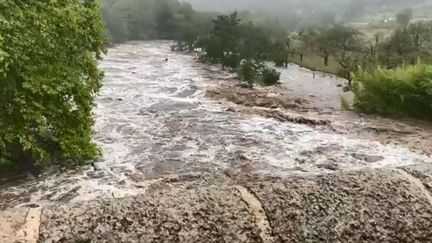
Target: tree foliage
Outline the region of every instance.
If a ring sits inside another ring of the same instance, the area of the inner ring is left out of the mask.
[[[414,64],[420,60],[423,62],[429,63],[432,61],[430,51],[429,44],[431,40],[432,32],[432,23],[428,22],[420,22],[411,24],[403,28],[396,29],[388,39],[381,43],[378,47],[379,54],[378,52],[379,63],[389,68],[391,68],[405,64]]]
[[[104,30],[99,7],[95,0],[86,0],[82,2],[71,0],[7,1],[0,1],[0,167],[13,167],[26,166],[32,163],[48,164],[57,159],[81,160],[98,157],[99,152],[97,147],[92,141],[93,120],[92,116],[93,96],[101,86],[102,74],[97,67],[97,61],[104,50]]]
[[[218,61],[224,66],[236,67],[240,61],[237,57],[238,63],[233,60],[237,54],[239,49],[239,44],[238,40],[240,36],[240,20],[236,11],[229,15],[219,15],[213,22],[214,25],[210,35],[211,40],[217,43],[217,49],[214,49],[214,52],[209,52],[210,58]],[[215,54],[212,56],[210,55]]]
[[[194,38],[194,34],[198,31],[207,28],[210,20],[210,15],[203,13],[197,13],[189,3],[183,2],[176,0],[102,0],[103,6],[103,14],[108,36],[113,43],[120,43],[129,40],[164,39],[174,39],[181,38],[185,41],[184,45],[189,45],[190,40]]]
[[[279,79],[280,74],[273,69],[266,67],[263,63],[264,60],[268,60],[272,55],[274,46],[274,41],[267,30],[260,27],[251,22],[242,22],[237,12],[234,12],[228,15],[219,15],[213,21],[212,29],[208,35],[197,35],[196,47],[201,48],[203,52],[200,56],[200,60],[205,62],[218,63],[222,64],[222,68],[229,67],[233,69],[237,69],[240,79],[249,82],[251,86],[254,83],[259,82],[265,85],[275,84]]]

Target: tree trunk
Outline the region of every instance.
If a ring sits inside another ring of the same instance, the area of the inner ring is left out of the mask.
[[[300,55],[300,62],[303,62],[303,57],[304,57],[302,53]]]
[[[324,57],[324,65],[327,66],[328,66],[329,62],[329,55],[326,54]]]
[[[350,92],[352,89],[352,79],[351,72],[347,71],[345,77],[348,81],[348,86]]]

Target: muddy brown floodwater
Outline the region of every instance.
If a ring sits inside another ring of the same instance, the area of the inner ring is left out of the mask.
[[[399,166],[432,162],[422,149],[427,148],[431,133],[428,124],[421,126],[414,122],[399,122],[387,119],[341,112],[338,106],[338,84],[344,81],[320,75],[314,80],[311,73],[294,65],[283,71],[282,85],[270,88],[258,88],[252,91],[239,87],[231,74],[220,71],[219,67],[200,64],[195,61],[193,56],[170,52],[170,42],[155,41],[150,42],[132,42],[112,48],[100,65],[106,75],[103,88],[96,101],[95,113],[96,125],[95,139],[105,154],[96,164],[97,170],[88,166],[78,170],[63,172],[49,172],[36,178],[14,181],[5,181],[0,189],[0,209],[24,207],[145,194],[149,190],[156,190],[174,185],[186,185],[227,183],[243,175],[267,174],[276,175],[332,173],[336,171]]]

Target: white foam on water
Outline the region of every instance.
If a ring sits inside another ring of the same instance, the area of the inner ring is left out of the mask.
[[[404,147],[383,145],[372,141],[348,138],[343,135],[326,133],[307,126],[291,123],[283,123],[272,119],[255,116],[248,116],[227,112],[225,107],[204,97],[205,86],[215,84],[211,77],[217,69],[213,67],[208,68],[195,62],[191,56],[170,52],[169,42],[135,42],[114,47],[100,64],[101,68],[105,70],[104,86],[96,100],[95,115],[95,141],[103,151],[103,157],[96,162],[97,172],[90,167],[72,172],[50,174],[17,186],[5,188],[0,191],[0,196],[15,195],[5,206],[11,207],[31,203],[45,204],[60,201],[77,201],[129,196],[145,193],[146,187],[163,175],[213,173],[230,167],[237,152],[245,154],[262,170],[271,173],[295,171],[299,169],[304,172],[314,173],[324,171],[318,166],[323,163],[334,163],[342,169],[379,168],[389,166],[398,166],[431,161],[427,158],[411,152]],[[382,160],[370,163],[354,158],[353,153],[374,156],[383,156]],[[334,149],[327,153],[317,153],[315,150],[333,145]],[[130,175],[135,173],[141,175],[144,180],[140,182],[133,181]],[[165,57],[169,58],[168,62],[164,61]]]

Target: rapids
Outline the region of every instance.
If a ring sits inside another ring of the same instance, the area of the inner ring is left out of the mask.
[[[96,100],[95,113],[95,140],[103,151],[103,157],[96,162],[97,171],[90,166],[68,172],[49,172],[37,178],[4,183],[0,188],[0,209],[24,206],[31,206],[128,196],[145,193],[151,185],[167,178],[175,182],[204,180],[208,182],[229,180],[225,172],[243,159],[250,161],[248,171],[278,175],[285,174],[326,173],[331,172],[324,164],[332,163],[337,165],[338,170],[348,170],[408,165],[430,161],[426,156],[417,154],[402,146],[383,145],[375,141],[350,138],[341,134],[322,131],[306,125],[282,122],[263,117],[230,112],[222,103],[204,97],[207,86],[217,85],[217,79],[228,76],[216,67],[210,67],[197,63],[191,55],[170,52],[170,43],[161,41],[127,43],[110,49],[100,66],[105,72],[104,86]],[[289,73],[283,73],[282,80],[296,79],[310,75],[298,67],[290,66]]]

